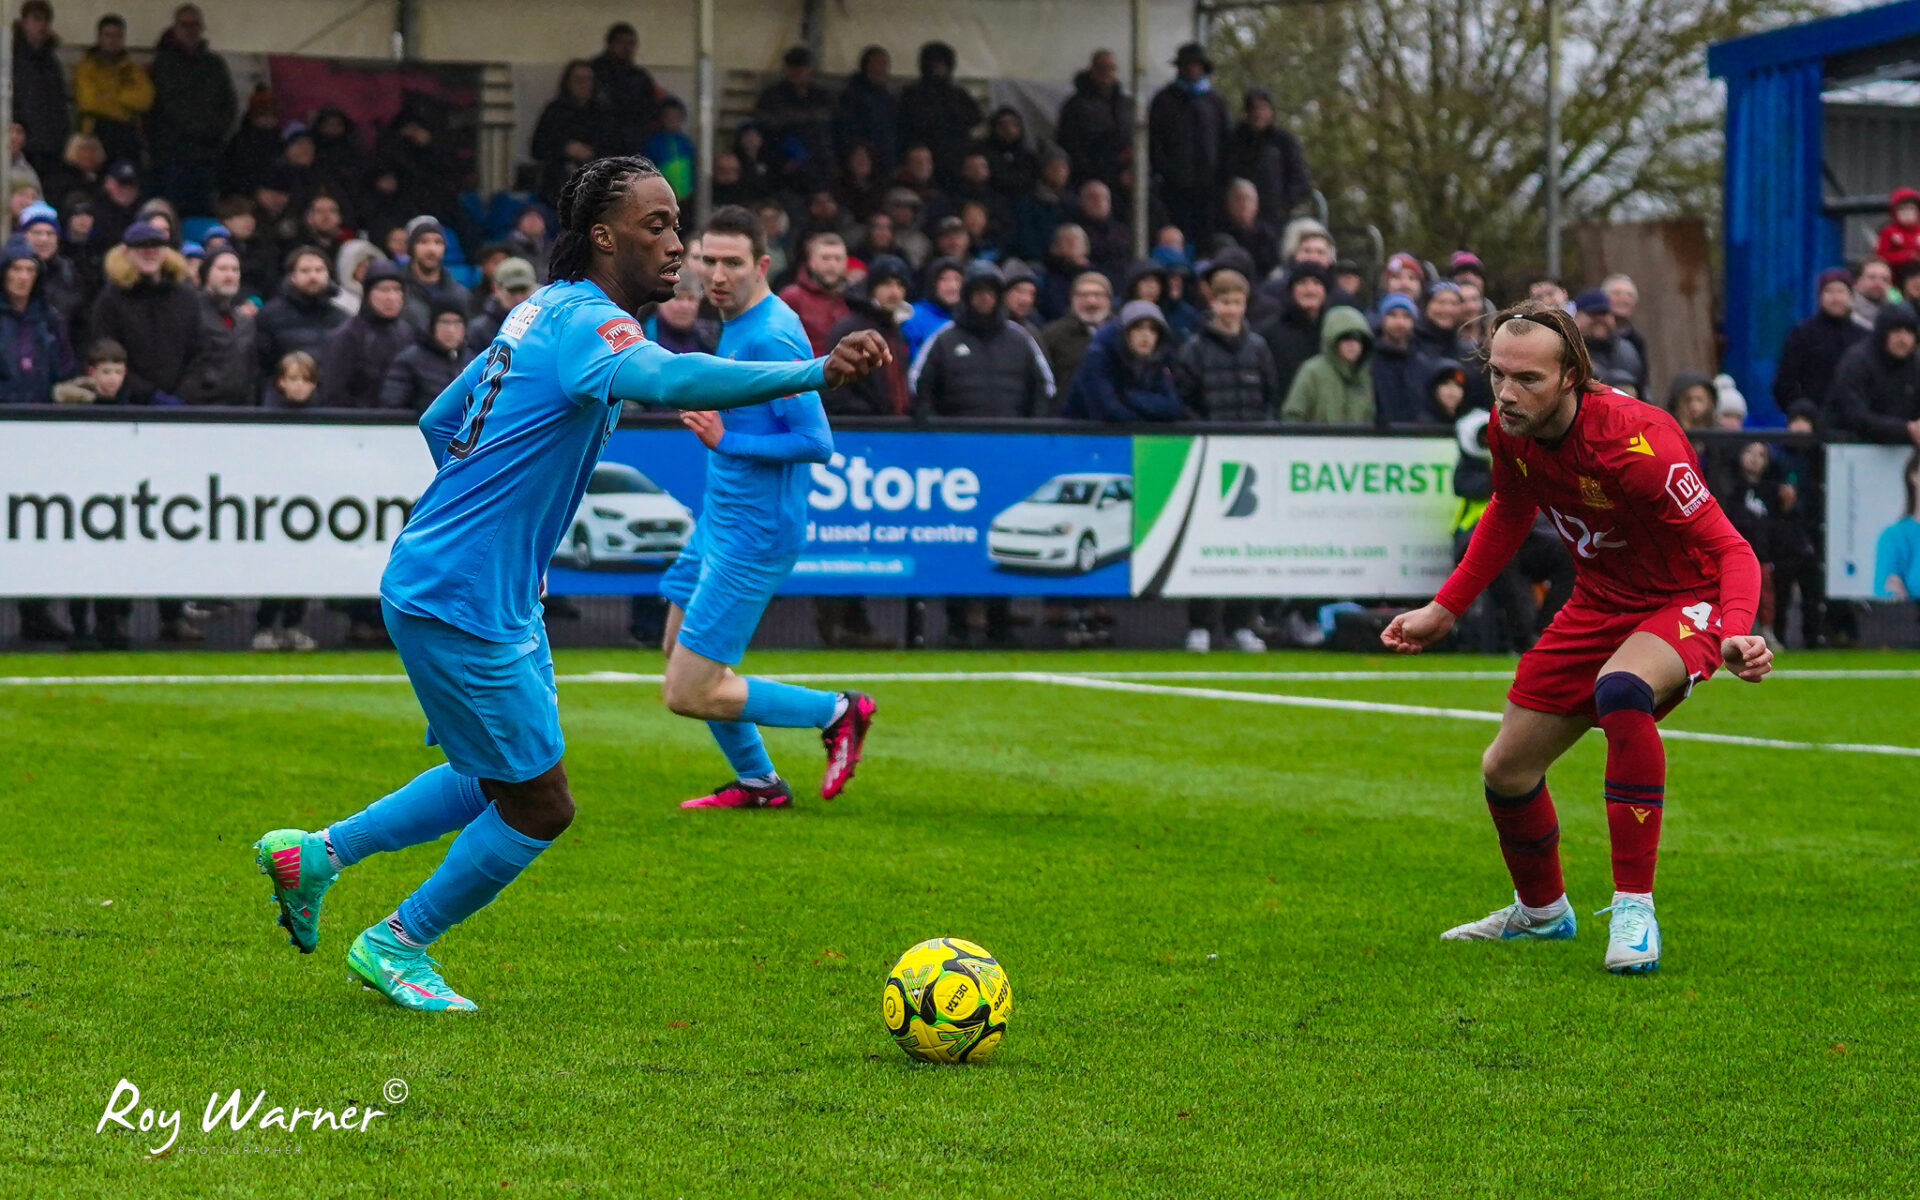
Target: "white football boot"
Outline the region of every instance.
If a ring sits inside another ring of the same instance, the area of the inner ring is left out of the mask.
[[[1613,905],[1598,912],[1611,914],[1608,946],[1604,961],[1607,970],[1617,974],[1649,972],[1658,969],[1661,952],[1661,937],[1651,895],[1616,893]]]
[[[1577,922],[1571,905],[1562,898],[1563,911],[1557,916],[1537,920],[1528,916],[1516,895],[1514,903],[1481,919],[1451,928],[1441,935],[1443,940],[1566,940],[1576,936]]]

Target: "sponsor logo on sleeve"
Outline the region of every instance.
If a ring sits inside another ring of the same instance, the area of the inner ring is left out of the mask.
[[[1690,516],[1708,501],[1709,493],[1691,464],[1677,463],[1670,466],[1666,484],[1666,490],[1675,503],[1681,516]]]
[[[520,303],[511,310],[501,326],[500,336],[516,344],[530,328],[542,310],[542,306],[529,300]]]
[[[621,352],[646,340],[642,328],[637,321],[629,317],[620,317],[606,321],[597,327],[596,332],[613,352]]]

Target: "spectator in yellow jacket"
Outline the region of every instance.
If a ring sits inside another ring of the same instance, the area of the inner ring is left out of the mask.
[[[107,161],[141,162],[139,122],[154,103],[154,86],[146,69],[129,55],[126,49],[126,27],[123,18],[109,13],[98,21],[96,44],[89,49],[74,68],[73,83],[81,130],[99,137],[107,152]]]

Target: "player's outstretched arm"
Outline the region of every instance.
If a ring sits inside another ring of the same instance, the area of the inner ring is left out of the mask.
[[[1399,653],[1415,654],[1442,638],[1452,629],[1457,618],[1454,613],[1435,600],[1421,608],[1396,615],[1381,635],[1382,644]]]
[[[883,339],[874,331],[859,331],[844,338],[826,358],[794,363],[739,362],[702,354],[674,354],[647,342],[621,362],[612,382],[612,398],[688,410],[721,410],[761,403],[797,392],[843,387],[885,364],[891,358]]]

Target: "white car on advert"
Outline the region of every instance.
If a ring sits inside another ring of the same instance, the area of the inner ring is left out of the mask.
[[[691,511],[637,469],[622,463],[602,461],[594,469],[567,536],[554,558],[557,563],[584,569],[603,567],[626,567],[670,564],[687,545],[695,524]]]
[[[1090,572],[1107,560],[1128,554],[1132,538],[1133,482],[1131,475],[1092,473],[1055,475],[1026,498],[997,515],[990,523],[988,541],[988,559],[999,566],[1079,573]]]

